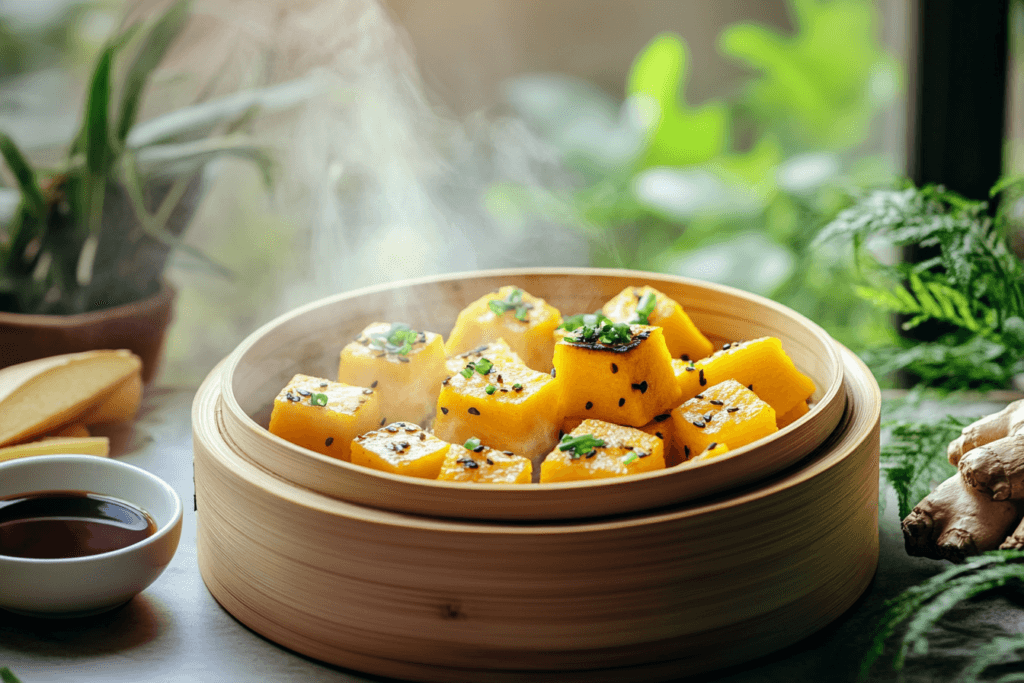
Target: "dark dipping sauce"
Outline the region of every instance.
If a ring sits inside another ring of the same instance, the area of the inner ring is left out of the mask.
[[[84,491],[39,491],[0,498],[0,555],[38,559],[72,558],[94,555],[124,548],[147,538],[156,532],[156,524],[146,512],[130,503],[102,495]]]

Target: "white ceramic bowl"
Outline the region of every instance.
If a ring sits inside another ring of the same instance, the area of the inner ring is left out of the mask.
[[[119,606],[150,585],[163,571],[175,553],[180,537],[183,510],[180,498],[166,482],[141,468],[115,460],[84,455],[40,456],[0,463],[0,498],[18,494],[49,490],[80,490],[105,495],[133,503],[149,513],[158,527],[156,533],[142,541],[118,550],[90,556],[61,559],[34,559],[0,555],[0,608],[17,613],[51,617],[76,617],[99,613]]]

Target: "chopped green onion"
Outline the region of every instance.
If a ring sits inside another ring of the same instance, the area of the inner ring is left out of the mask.
[[[513,390],[519,391],[519,390],[523,389],[523,385],[522,384],[517,382],[512,385]]]
[[[481,358],[480,360],[475,363],[475,370],[482,375],[486,375],[490,372],[493,367],[493,363],[489,359],[485,358]]]
[[[401,355],[406,355],[411,351],[414,344],[420,340],[421,333],[412,329],[404,323],[392,323],[387,332],[371,334],[369,345],[376,350],[383,350],[389,353]]]
[[[624,465],[628,465],[635,461],[639,459],[639,455],[632,453],[622,461]]]
[[[631,322],[647,325],[649,324],[649,317],[656,307],[657,301],[655,294],[649,291],[641,297],[637,303],[637,308],[635,317]]]
[[[313,393],[310,397],[310,404],[318,406],[326,406],[328,402],[328,395],[321,393]]]
[[[489,309],[497,316],[503,315],[510,310],[514,310],[515,319],[526,322],[528,311],[534,306],[532,304],[522,301],[523,291],[517,288],[513,288],[504,299],[493,299],[488,302]]]
[[[465,449],[472,451],[481,446],[481,442],[479,438],[472,437],[463,444]]]
[[[485,388],[485,392],[489,395],[494,394],[497,388],[496,386],[492,384],[493,385],[489,385]]]
[[[605,441],[595,437],[591,434],[586,434],[575,436],[566,434],[562,439],[558,447],[560,451],[574,451],[570,455],[570,459],[576,459],[585,454],[598,447],[602,447],[606,445]]]
[[[460,373],[463,377],[469,379],[473,374],[473,368],[469,366],[465,367]]]
[[[585,314],[578,314],[565,319],[557,329],[564,329],[568,331],[572,331],[589,324],[591,327],[600,326],[606,323],[611,323],[612,321],[604,315],[602,311],[598,310],[593,313]],[[570,339],[566,338],[567,342]]]

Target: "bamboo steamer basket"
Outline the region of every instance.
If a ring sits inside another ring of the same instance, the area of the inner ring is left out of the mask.
[[[484,503],[458,515],[445,502],[425,503],[430,495],[460,498],[459,488],[433,488],[412,502],[388,498],[411,490],[386,485],[371,496],[364,485],[351,497],[329,485],[305,486],[285,466],[294,454],[274,448],[269,433],[261,442],[240,426],[235,407],[247,406],[253,424],[297,364],[320,361],[328,370],[340,343],[381,313],[356,297],[342,300],[333,323],[344,326],[349,315],[360,321],[330,340],[275,337],[274,331],[326,305],[322,301],[259,330],[211,374],[196,396],[193,409],[199,569],[212,595],[241,622],[280,645],[323,661],[377,675],[424,681],[583,681],[666,680],[743,662],[798,641],[836,618],[858,598],[873,576],[878,556],[877,514],[880,394],[870,372],[854,355],[826,339],[838,362],[838,422],[802,456],[784,466],[698,497],[688,496],[656,506],[630,499],[647,493],[643,486],[618,496],[615,487],[581,486],[559,489],[573,505],[589,494],[617,498],[613,506],[585,505],[588,515],[566,514],[553,494],[534,498],[551,518],[530,514],[495,515],[496,506]],[[598,281],[588,295],[599,301],[621,290],[600,278],[630,277],[631,283],[648,282],[682,301],[695,320],[721,338],[750,338],[780,322],[764,311],[727,312],[693,295],[730,291],[689,281],[636,274],[576,271],[571,275]],[[803,423],[821,420],[828,390],[818,380],[830,361],[806,357],[816,337],[791,330],[782,341],[799,366],[814,378],[822,395]],[[261,369],[240,361],[264,338],[292,361],[262,369],[271,380],[257,378]],[[489,274],[442,280],[466,302],[479,296],[475,285]],[[513,280],[528,291],[555,301],[557,291],[539,288],[551,274],[532,271],[538,281]],[[277,387],[263,396],[224,393],[261,384]],[[795,315],[773,304],[766,309],[792,321]],[[400,300],[380,287],[368,295]],[[771,458],[772,447],[761,444],[764,458]],[[585,296],[574,286],[566,295]]]
[[[825,331],[806,318],[770,300],[735,289],[684,278],[631,271],[590,269],[526,269],[468,273],[375,287],[318,301],[278,318],[252,334],[226,360],[220,376],[224,435],[256,464],[297,485],[358,504],[414,514],[459,518],[545,521],[619,514],[682,502],[758,480],[794,464],[820,445],[834,430],[842,415],[846,397],[842,390],[843,366],[838,348]],[[418,328],[447,334],[461,309],[484,294],[510,282],[547,301],[566,314],[593,311],[627,286],[650,284],[681,303],[696,325],[720,347],[722,343],[767,336],[778,337],[795,364],[816,383],[812,411],[776,434],[731,452],[731,456],[683,469],[673,468],[622,479],[551,484],[530,487],[439,482],[375,471],[306,450],[266,432],[273,398],[296,372],[335,379],[340,349],[371,322],[400,320]]]

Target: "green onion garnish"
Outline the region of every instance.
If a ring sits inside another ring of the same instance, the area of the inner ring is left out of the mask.
[[[318,406],[326,406],[328,402],[328,395],[321,393],[313,393],[310,397],[310,404]]]
[[[637,303],[637,308],[635,318],[629,322],[649,325],[649,315],[654,311],[657,301],[655,294],[649,291],[641,297]]]
[[[570,455],[570,459],[577,459],[595,448],[605,446],[605,441],[595,437],[591,434],[586,434],[575,436],[566,434],[562,439],[558,447],[560,451],[574,451]]]
[[[485,388],[485,392],[489,395],[494,394],[497,388],[496,386],[492,384],[493,385],[489,385]]]
[[[486,375],[490,372],[493,367],[493,363],[489,359],[485,358],[481,358],[480,360],[475,363],[475,370],[482,375]]]
[[[628,465],[635,461],[639,459],[639,455],[632,453],[626,457],[622,461],[624,465]]]
[[[479,438],[472,437],[463,444],[465,449],[472,451],[481,446],[481,442]]]
[[[533,305],[522,300],[523,291],[517,288],[513,288],[504,299],[493,299],[488,302],[488,307],[495,315],[500,316],[510,310],[514,310],[515,319],[526,322],[529,309],[533,308]]]
[[[587,325],[594,327],[613,322],[599,310],[593,313],[585,314],[578,314],[565,319],[557,329],[564,329],[568,331],[573,331],[580,327]]]
[[[469,366],[463,369],[460,373],[463,377],[469,379],[473,374],[473,368]]]
[[[392,323],[387,332],[370,334],[370,344],[372,348],[394,354],[406,355],[412,350],[412,346],[420,339],[421,333],[412,329],[404,323]]]
[[[522,384],[517,382],[512,385],[513,390],[519,391],[523,388]]]
[[[606,345],[617,345],[628,344],[632,339],[632,331],[627,323],[605,323],[598,326],[585,325],[577,329],[575,337],[566,337],[565,340],[574,343],[592,343],[596,342]]]

